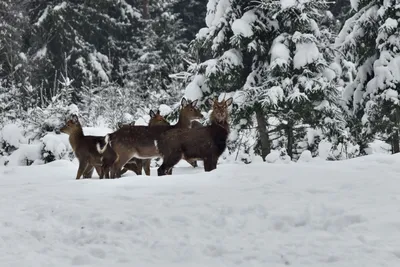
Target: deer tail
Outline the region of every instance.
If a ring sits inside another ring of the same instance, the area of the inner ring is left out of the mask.
[[[108,145],[109,143],[110,145],[109,139],[110,141],[109,135],[107,134],[104,139],[104,143],[102,142],[97,142],[96,146],[98,153],[103,154],[105,151]]]

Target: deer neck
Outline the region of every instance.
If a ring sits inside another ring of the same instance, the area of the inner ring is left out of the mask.
[[[226,120],[222,121],[218,121],[214,119],[211,121],[211,125],[213,125],[217,127],[221,127],[222,128],[228,132],[229,132],[229,125],[227,121]]]
[[[181,113],[180,112],[178,121],[175,126],[177,128],[190,128],[191,122],[191,120],[190,120]]]
[[[74,152],[75,151],[76,151],[79,145],[79,143],[83,138],[84,136],[82,128],[77,129],[77,130],[70,134],[69,139],[71,146]]]

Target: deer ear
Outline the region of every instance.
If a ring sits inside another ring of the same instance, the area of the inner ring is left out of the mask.
[[[160,115],[160,110],[157,110],[157,115]]]
[[[208,101],[209,105],[213,106],[214,102],[214,100],[210,98],[209,100],[208,98]]]
[[[188,103],[186,99],[187,98],[182,98],[181,102],[181,106],[186,106]]]
[[[153,110],[150,110],[149,114],[151,118],[154,118],[156,115]]]
[[[228,106],[230,106],[233,102],[233,98],[232,97],[230,98],[229,99],[225,101],[225,105]]]
[[[192,102],[191,105],[192,107],[196,107],[198,100],[196,100]]]

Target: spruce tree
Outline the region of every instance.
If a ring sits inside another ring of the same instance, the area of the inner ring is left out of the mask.
[[[318,27],[328,7],[326,1],[312,0],[306,2],[292,1],[265,1],[262,6],[266,11],[273,12],[273,17],[277,20],[279,35],[274,39],[270,53],[269,64],[265,72],[263,85],[255,91],[255,95],[261,98],[270,115],[274,116],[281,124],[277,127],[284,131],[286,138],[286,148],[289,156],[296,156],[296,142],[306,134],[308,128],[321,130],[324,138],[334,141],[339,137],[344,126],[344,119],[340,116],[339,93],[336,87],[335,80],[337,73],[333,70],[338,66],[333,62],[334,52],[331,48],[330,41],[333,37],[328,28]]]
[[[234,134],[230,135],[234,142],[229,147],[238,149],[241,144],[239,136],[253,125],[257,125],[259,153],[264,160],[270,149],[270,143],[267,131],[267,120],[265,112],[258,98],[254,96],[251,88],[261,85],[261,81],[267,65],[268,51],[276,29],[275,24],[255,2],[243,0],[209,0],[207,6],[206,27],[200,29],[191,47],[192,63],[188,70],[188,84],[184,94],[190,99],[218,96],[225,93],[234,94],[234,107],[232,112]],[[253,123],[256,116],[257,123]]]
[[[367,147],[367,142],[371,141],[377,136],[385,140],[392,145],[392,153],[400,152],[399,141],[400,109],[399,104],[400,81],[399,68],[400,31],[398,26],[399,12],[399,7],[396,0],[384,1],[352,1],[352,8],[357,12],[347,20],[338,38],[337,43],[340,47],[343,54],[347,60],[355,62],[357,66],[357,75],[354,81],[345,88],[344,96],[349,109],[357,120],[355,120],[355,132],[356,138],[362,148]]]
[[[139,42],[134,33],[143,26],[138,22],[141,15],[133,6],[124,1],[111,1],[107,0],[91,1],[32,0],[28,3],[27,8],[32,27],[29,37],[29,47],[28,52],[32,59],[31,65],[36,65],[32,83],[36,85],[43,84],[46,96],[51,97],[56,95],[62,86],[58,81],[62,78],[61,74],[67,73],[73,82],[71,86],[76,88],[73,101],[77,102],[78,91],[82,86],[90,84],[100,84],[116,82],[122,84],[121,70],[122,66],[121,59],[127,57],[128,53],[134,53],[139,46]]]

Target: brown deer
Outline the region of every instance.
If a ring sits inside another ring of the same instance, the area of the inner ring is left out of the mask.
[[[137,126],[124,126],[113,133],[106,136],[105,140],[110,144],[112,148],[117,154],[118,158],[114,163],[111,170],[111,177],[120,177],[119,171],[130,159],[134,157],[142,159],[150,159],[160,156],[156,147],[156,141],[160,136],[163,133],[169,130],[179,128],[189,128],[192,120],[204,118],[203,116],[198,108],[196,108],[197,100],[189,103],[184,97],[181,102],[181,107],[178,122],[174,125]]]
[[[78,180],[82,175],[86,178],[90,178],[93,171],[93,167],[95,167],[101,180],[105,176],[109,178],[110,167],[117,158],[117,155],[107,143],[105,138],[100,136],[85,136],[83,133],[82,127],[77,116],[73,114],[72,116],[60,130],[60,131],[69,135],[69,141],[74,152],[79,161],[79,165],[76,177]]]
[[[141,175],[142,173],[142,167],[144,170],[146,175],[149,176],[150,174],[150,169],[151,159],[144,159],[132,158],[129,162],[125,164],[123,168],[120,172],[120,176],[121,175],[125,173],[129,170],[134,171],[137,175]],[[157,113],[150,109],[149,116],[150,114],[150,119],[148,125],[148,126],[163,125],[170,125],[170,123],[160,114],[160,110],[157,110]],[[130,124],[133,125],[135,124]]]
[[[230,98],[219,103],[217,99],[208,101],[213,105],[213,110],[210,116],[211,125],[198,128],[182,129],[174,129],[164,133],[160,137],[157,141],[157,147],[163,159],[163,163],[158,169],[158,175],[160,176],[170,174],[172,169],[182,158],[186,158],[203,160],[204,164],[204,170],[207,172],[211,171],[217,168],[217,163],[220,156],[226,149],[226,144],[229,133],[228,116],[228,108],[232,103],[234,99]]]

